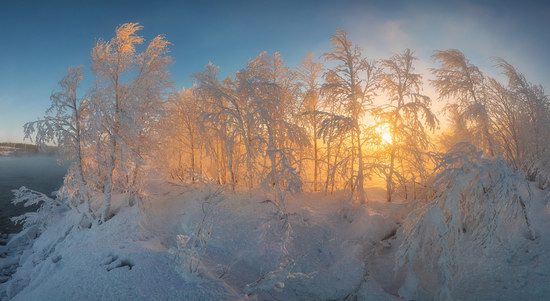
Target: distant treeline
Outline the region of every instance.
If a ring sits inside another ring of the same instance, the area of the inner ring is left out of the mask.
[[[0,142],[0,149],[5,148],[15,149],[16,152],[35,153],[52,153],[56,151],[58,147],[52,146],[46,146],[39,148],[38,147],[38,146],[34,144],[20,143],[4,142]]]

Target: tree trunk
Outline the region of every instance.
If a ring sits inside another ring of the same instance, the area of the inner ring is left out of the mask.
[[[395,152],[393,144],[390,156],[390,164],[388,173],[386,181],[387,198],[387,202],[391,202],[392,201],[393,189],[393,179],[395,160]]]
[[[357,191],[359,199],[358,199],[361,204],[364,204],[366,201],[366,196],[364,188],[364,169],[362,149],[360,128],[358,123],[356,123],[357,139],[358,164],[357,187]]]
[[[192,183],[194,183],[196,182],[195,173],[195,147],[194,136],[191,130],[190,131],[190,136],[191,160],[191,165],[192,179]]]
[[[332,139],[330,135],[327,142],[327,160],[326,158],[327,164],[327,171],[325,185],[325,194],[329,193],[328,192],[329,185],[330,181],[330,164],[331,156],[332,142],[331,144]]]
[[[115,171],[115,161],[114,152],[115,151],[111,150],[111,154],[108,169],[109,170],[105,179],[104,187],[103,191],[104,197],[102,206],[101,211],[101,222],[107,221],[110,217],[111,203],[113,184],[113,179]],[[112,141],[112,149],[116,149],[116,142]]]
[[[318,191],[317,187],[318,177],[318,153],[317,136],[317,132],[316,119],[314,119],[313,127],[314,133],[313,137],[314,147],[314,185],[313,189],[315,193],[316,192]]]

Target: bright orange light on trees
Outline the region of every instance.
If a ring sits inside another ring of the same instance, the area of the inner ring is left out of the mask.
[[[387,124],[380,124],[376,129],[377,134],[379,135],[381,140],[381,144],[385,145],[386,144],[391,144],[393,140],[389,125]]]

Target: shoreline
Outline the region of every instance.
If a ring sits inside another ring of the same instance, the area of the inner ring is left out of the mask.
[[[24,186],[29,188],[49,195],[56,190],[62,185],[64,176],[66,172],[67,164],[60,165],[54,153],[15,152],[7,156],[0,154],[0,233],[5,234],[16,233],[21,230],[21,226],[12,224],[9,218],[20,215],[37,209],[20,205],[14,206],[11,202],[13,195],[12,190]]]

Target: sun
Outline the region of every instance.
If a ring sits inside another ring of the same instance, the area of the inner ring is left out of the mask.
[[[392,136],[389,125],[387,124],[380,124],[376,129],[377,134],[379,135],[381,140],[381,144],[392,144],[393,141]]]

